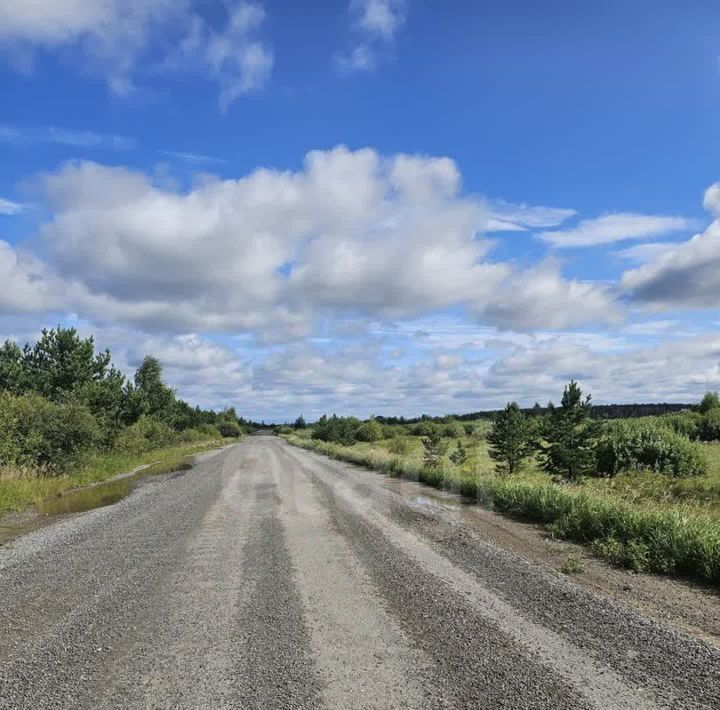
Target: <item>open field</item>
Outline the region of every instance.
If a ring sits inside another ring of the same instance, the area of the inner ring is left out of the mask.
[[[703,444],[710,465],[705,475],[687,478],[676,478],[658,473],[640,472],[621,474],[612,478],[585,478],[574,484],[560,483],[531,461],[521,472],[510,475],[498,475],[482,434],[462,439],[469,456],[464,465],[456,466],[446,459],[438,469],[424,466],[421,436],[403,436],[404,453],[390,453],[399,446],[394,438],[348,446],[312,440],[307,429],[287,437],[291,443],[340,459],[363,465],[392,475],[421,481],[442,489],[458,492],[502,512],[549,524],[554,535],[591,545],[595,553],[617,564],[637,570],[696,577],[720,583],[720,443]]]

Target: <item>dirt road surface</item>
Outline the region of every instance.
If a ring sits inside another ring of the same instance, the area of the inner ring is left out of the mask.
[[[582,588],[563,575],[485,540],[450,509],[430,505],[399,487],[384,486],[382,476],[291,447],[276,437],[256,436],[201,460],[192,471],[146,482],[125,500],[36,531],[0,549],[0,707],[4,709],[82,708],[273,709],[448,708],[577,709],[720,708],[720,651]]]

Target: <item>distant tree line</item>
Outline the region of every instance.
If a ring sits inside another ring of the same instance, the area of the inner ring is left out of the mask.
[[[655,416],[684,411],[693,408],[692,404],[670,403],[641,403],[639,404],[617,404],[593,405],[590,416],[594,419],[613,419]],[[430,422],[442,424],[454,421],[464,422],[478,420],[494,420],[503,410],[497,409],[495,410],[483,410],[462,414],[452,414],[435,417],[423,414],[419,417],[411,418],[391,416],[376,416],[375,418],[380,424],[397,425],[415,424],[421,422]],[[550,409],[549,405],[542,406],[537,402],[533,407],[519,408],[522,413],[532,416],[544,416],[549,413]]]
[[[312,427],[311,437],[318,440],[346,445],[351,445],[358,442],[371,442],[408,435],[427,437],[437,434],[441,437],[450,438],[460,438],[464,436],[482,436],[486,428],[477,423],[452,421],[440,424],[428,419],[412,424],[402,425],[381,423],[380,418],[373,418],[363,421],[355,417],[345,417],[334,414],[331,416],[323,415]],[[301,429],[307,426],[304,421],[300,428],[296,421],[295,429]],[[293,431],[288,426],[287,431]]]

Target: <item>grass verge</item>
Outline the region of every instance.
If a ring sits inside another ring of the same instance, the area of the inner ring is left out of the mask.
[[[13,511],[21,511],[46,499],[59,496],[72,490],[107,481],[118,475],[150,463],[144,474],[159,474],[181,469],[186,465],[188,457],[214,448],[229,440],[216,439],[157,449],[142,453],[99,453],[86,456],[71,474],[50,477],[31,472],[0,472],[0,514]]]
[[[656,505],[651,502],[633,503],[581,486],[557,484],[543,477],[507,477],[455,467],[427,468],[414,459],[390,454],[385,449],[357,449],[289,435],[284,437],[291,444],[338,459],[380,471],[391,476],[405,478],[464,495],[504,513],[547,524],[555,536],[591,545],[593,552],[632,570],[698,578],[720,585],[720,522],[716,517],[678,507]]]

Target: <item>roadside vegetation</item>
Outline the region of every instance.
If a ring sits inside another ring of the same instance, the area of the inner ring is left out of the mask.
[[[595,418],[590,396],[584,396],[576,382],[569,383],[558,406],[522,410],[513,402],[489,420],[426,419],[408,424],[387,424],[375,419],[364,422],[349,417],[323,416],[314,426],[288,427],[282,430],[290,443],[350,462],[468,496],[500,512],[546,524],[554,536],[589,544],[594,553],[635,571],[687,576],[720,583],[720,398],[710,392],[699,405],[680,412],[634,418],[604,420]]]
[[[145,357],[131,381],[112,365],[110,351],[96,352],[93,337],[82,339],[74,328],[45,330],[35,345],[21,348],[11,340],[0,345],[0,513],[24,508],[48,496],[61,494],[70,489],[98,482],[143,464],[179,465],[184,457],[218,443],[225,438],[237,438],[243,434],[245,424],[231,409],[219,414],[192,406],[177,397],[174,391],[163,382],[161,363],[152,356]]]

